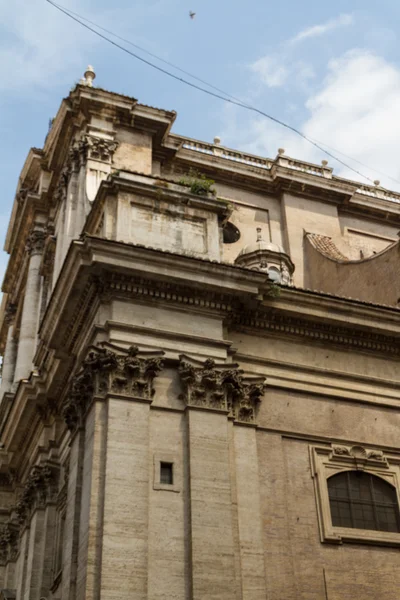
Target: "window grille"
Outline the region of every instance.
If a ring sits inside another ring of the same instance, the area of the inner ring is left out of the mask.
[[[392,532],[400,532],[400,516],[396,490],[394,487],[379,477],[360,471],[345,471],[328,478],[328,491],[332,522],[332,526]]]

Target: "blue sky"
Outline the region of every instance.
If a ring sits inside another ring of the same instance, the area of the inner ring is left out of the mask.
[[[291,124],[307,134],[400,181],[398,150],[400,135],[400,47],[397,39],[400,16],[400,3],[395,0],[336,1],[332,2],[287,0],[280,3],[260,0],[132,0],[60,0],[61,4],[108,28],[234,95]],[[284,147],[289,155],[318,162],[324,157],[304,141],[267,120],[199,93],[141,64],[74,23],[43,0],[0,0],[0,184],[2,192],[0,207],[0,240],[4,238],[19,174],[29,148],[43,145],[49,121],[56,113],[61,100],[78,80],[89,63],[94,65],[99,86],[136,97],[142,103],[178,111],[174,132],[209,141],[219,134],[223,144],[267,156],[275,156],[278,147]],[[400,189],[400,184],[359,164],[349,161],[353,166],[390,188]],[[353,174],[330,159],[336,173],[354,178]],[[0,278],[3,273],[7,258],[4,253],[0,257]],[[197,12],[194,20],[189,19],[189,9]]]

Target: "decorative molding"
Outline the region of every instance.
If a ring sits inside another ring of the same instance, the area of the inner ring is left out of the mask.
[[[17,503],[10,512],[11,516],[8,522],[0,530],[0,565],[4,565],[11,561],[12,562],[16,561],[18,555],[20,534],[25,526],[27,525],[33,510],[36,508],[45,508],[47,504],[54,503],[58,500],[59,466],[54,463],[47,462],[41,465],[37,465],[33,466],[27,479],[23,487],[22,492]],[[16,479],[15,472],[10,471],[10,477],[13,483]]]
[[[61,202],[65,200],[67,196],[68,185],[72,171],[72,157],[70,152],[61,171],[55,190],[53,197],[56,202]]]
[[[57,403],[56,401],[52,399],[48,399],[43,405],[38,405],[37,408],[37,412],[39,415],[42,421],[47,422],[51,416],[53,416],[57,415]]]
[[[113,140],[87,135],[85,139],[87,146],[88,158],[94,160],[104,162],[111,164],[113,156],[118,146],[117,142]]]
[[[13,486],[13,485],[17,480],[17,474],[15,470],[8,467],[6,471],[0,472],[0,488],[8,487],[9,488]]]
[[[227,411],[228,415],[237,421],[255,424],[257,407],[265,391],[265,378],[255,378],[251,379],[243,377],[243,371],[239,369],[237,364],[218,364],[211,358],[202,363],[181,354],[180,359],[179,372],[183,387],[182,399],[190,406]]]
[[[43,252],[47,235],[47,231],[44,229],[33,229],[28,236],[26,245],[26,249],[28,253],[32,255],[36,254],[40,254]]]
[[[400,501],[400,455],[369,448],[357,444],[352,446],[342,445],[310,446],[311,473],[314,481],[319,529],[321,542],[340,544],[344,542],[370,543],[400,547],[400,533],[366,530],[333,526],[331,516],[327,481],[331,476],[344,471],[363,471],[379,477],[392,485],[397,491],[397,495]]]
[[[15,512],[19,523],[22,527],[27,521],[33,508],[36,507],[44,508],[47,503],[56,501],[57,488],[59,472],[59,467],[49,463],[42,465],[35,465],[32,469],[28,477],[24,486],[23,491],[15,508]]]
[[[74,430],[78,427],[83,426],[85,416],[95,396],[104,398],[111,393],[151,401],[154,394],[153,381],[163,367],[162,357],[165,353],[161,351],[140,351],[135,345],[127,349],[117,347],[107,343],[100,346],[92,347],[80,370],[72,379],[69,392],[66,397],[63,408],[63,415],[69,429]]]
[[[188,285],[180,285],[173,282],[160,280],[158,281],[151,280],[141,277],[106,272],[102,277],[97,278],[97,288],[102,301],[108,301],[113,297],[146,297],[146,299],[151,299],[186,305],[230,313],[235,307],[239,308],[238,300],[234,298],[230,295],[192,287]]]
[[[12,325],[14,321],[17,311],[17,306],[18,305],[9,303],[7,306],[5,313],[5,321],[8,326]]]
[[[377,464],[388,467],[388,462],[383,452],[379,450],[369,450],[362,446],[357,445],[352,447],[344,446],[333,446],[333,456],[339,457],[343,460],[347,461],[359,470],[360,470],[373,464]]]
[[[380,352],[387,354],[400,355],[400,339],[396,337],[328,323],[319,321],[314,321],[288,316],[281,312],[275,311],[245,311],[235,312],[232,316],[231,327],[235,328],[256,329],[258,333],[263,330],[268,332],[306,338],[318,342],[340,345],[363,351]]]
[[[9,522],[4,525],[0,531],[0,565],[5,565],[9,562],[14,562],[16,561],[19,549],[19,526],[15,523]]]

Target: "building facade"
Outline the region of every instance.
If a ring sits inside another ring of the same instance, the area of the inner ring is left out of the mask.
[[[325,160],[321,166],[292,159],[281,148],[272,160],[227,149],[217,137],[211,145],[170,133],[176,113],[141,105],[136,99],[93,87],[94,71],[89,67],[84,78],[61,104],[42,149],[31,148],[21,173],[5,245],[10,257],[3,284],[0,337],[3,360],[0,412],[0,581],[2,597],[20,600],[235,600],[398,600],[400,596],[399,554],[400,544],[400,365],[399,259],[400,195],[376,186],[366,186],[334,176]]]

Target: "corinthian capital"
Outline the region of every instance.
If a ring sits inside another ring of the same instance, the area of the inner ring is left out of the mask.
[[[31,254],[38,254],[43,252],[46,238],[46,231],[43,229],[33,229],[29,235],[27,241],[26,247],[27,251]]]
[[[179,369],[183,390],[182,398],[188,406],[226,411],[228,415],[236,421],[254,423],[256,419],[256,409],[265,391],[265,377],[243,378],[243,371],[239,369],[237,364],[218,364],[212,359],[207,359],[204,363],[185,356],[181,355]]]
[[[151,402],[154,394],[153,382],[163,368],[163,363],[162,359],[164,352],[160,351],[141,351],[135,346],[125,349],[105,343],[103,348],[101,345],[91,348],[80,369],[71,381],[69,392],[64,402],[63,415],[68,427],[73,430],[82,425],[86,414],[94,397],[105,398],[108,393],[134,398]]]
[[[113,155],[118,145],[118,143],[113,140],[107,139],[91,136],[86,136],[86,141],[88,149],[89,154],[89,158],[91,159],[108,163],[111,163]]]

